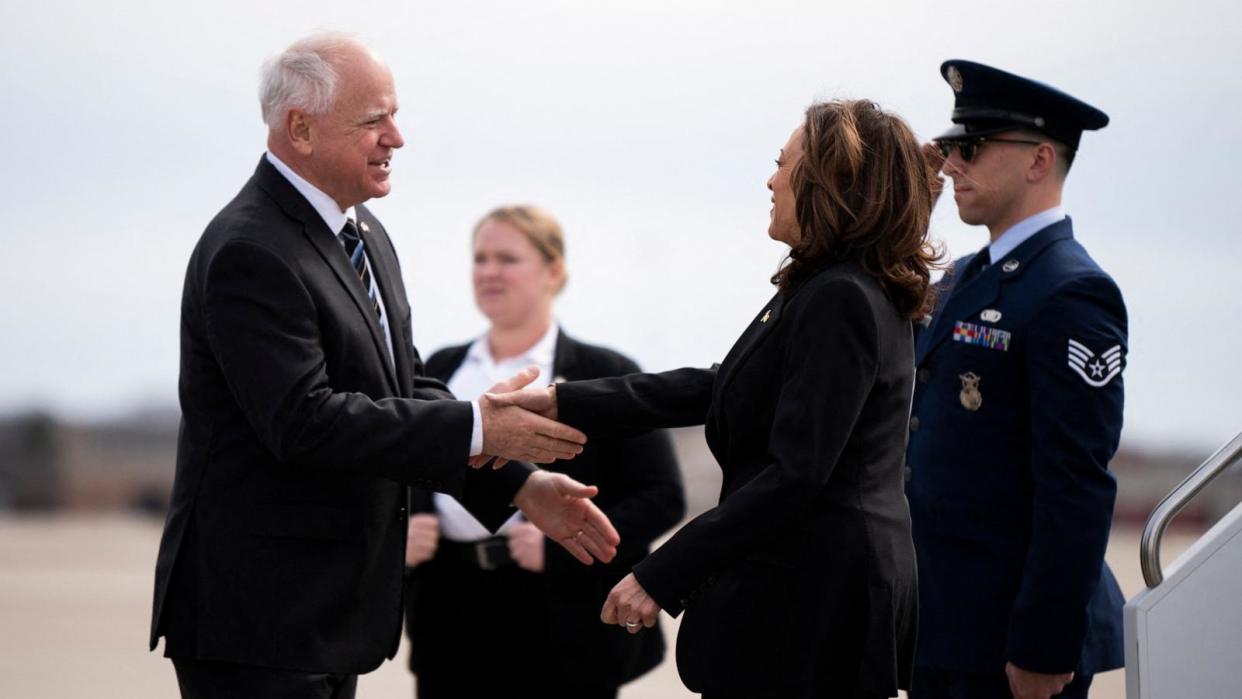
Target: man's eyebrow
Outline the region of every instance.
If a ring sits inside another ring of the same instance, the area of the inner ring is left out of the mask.
[[[380,119],[391,114],[396,114],[396,108],[390,110],[384,109],[375,109],[364,113],[360,118],[360,122],[367,122]]]

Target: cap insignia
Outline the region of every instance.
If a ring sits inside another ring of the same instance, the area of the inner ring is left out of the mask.
[[[959,70],[954,66],[950,66],[947,71],[947,79],[949,84],[954,91],[960,93],[962,90],[964,85],[963,78]]]

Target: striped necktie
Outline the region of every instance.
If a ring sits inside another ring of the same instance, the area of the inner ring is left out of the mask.
[[[365,251],[365,246],[352,219],[347,218],[345,225],[339,234],[347,254],[367,293],[379,321],[383,326],[383,318],[378,296],[378,290],[373,281]]]

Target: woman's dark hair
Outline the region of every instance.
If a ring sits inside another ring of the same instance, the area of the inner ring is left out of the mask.
[[[866,100],[819,102],[808,108],[803,128],[803,154],[790,173],[800,237],[789,253],[788,261],[771,279],[783,291],[792,290],[824,266],[839,261],[854,261],[877,280],[901,313],[910,318],[920,318],[931,310],[930,274],[942,255],[927,239],[936,173],[909,126],[899,117]]]

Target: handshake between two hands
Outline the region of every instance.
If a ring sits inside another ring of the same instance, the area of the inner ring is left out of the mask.
[[[545,464],[558,459],[571,459],[580,453],[586,441],[586,434],[555,421],[557,413],[555,387],[539,388],[528,387],[539,375],[539,368],[532,366],[497,384],[479,399],[483,433],[483,454],[471,458],[470,465],[478,469],[490,461],[493,468],[502,468],[510,459]],[[582,484],[563,474],[536,469],[514,497],[514,502],[529,522],[561,545],[582,563],[590,565],[595,559],[609,563],[615,556],[620,537],[608,519],[590,499],[598,493],[598,488]]]
[[[493,468],[502,468],[510,459],[545,464],[558,459],[571,459],[581,453],[587,438],[585,434],[558,421],[556,385],[541,388],[529,386],[539,375],[538,367],[531,366],[507,380],[497,384],[478,400],[483,424],[483,453],[469,460],[472,467],[479,468],[490,462]],[[515,496],[514,503],[531,523],[585,564],[590,564],[596,559],[606,563],[614,558],[620,537],[608,519],[590,499],[598,493],[597,487],[583,485],[563,474],[536,470]],[[616,585],[605,602],[601,617],[603,623],[620,625],[631,633],[654,626],[660,608],[630,573]]]

